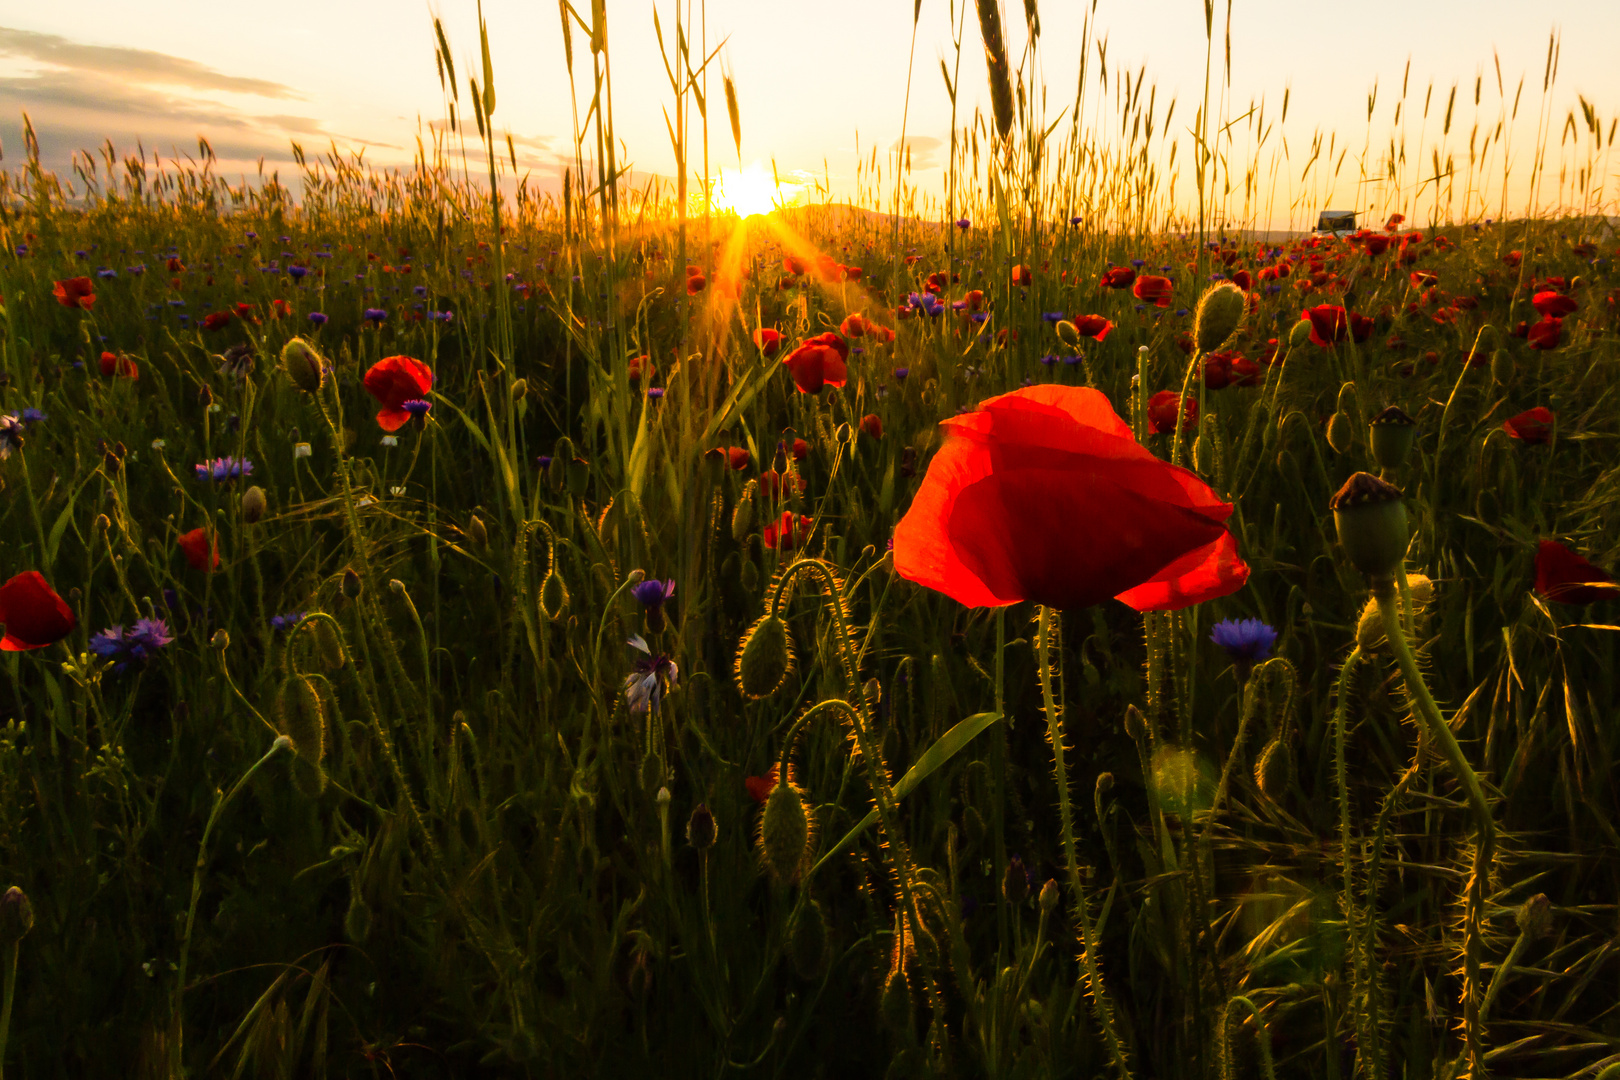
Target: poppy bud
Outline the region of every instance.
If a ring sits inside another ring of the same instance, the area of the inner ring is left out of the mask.
[[[686,835],[689,845],[700,851],[705,851],[713,846],[717,838],[717,827],[714,817],[705,804],[699,804],[692,812],[686,827]]]
[[[863,694],[869,708],[876,709],[882,699],[882,688],[878,679],[874,677],[867,680],[863,687]]]
[[[11,886],[0,899],[0,944],[16,945],[33,927],[35,919],[31,903],[21,887]]]
[[[1408,541],[1408,526],[1406,509],[1400,490],[1366,472],[1358,472],[1351,476],[1330,501],[1340,542],[1351,563],[1367,577],[1377,579],[1392,576],[1404,557]]]
[[[755,519],[755,502],[757,497],[758,485],[756,481],[750,480],[745,485],[735,504],[732,519],[732,536],[738,544],[745,543],[753,531]]]
[[[1216,350],[1229,339],[1241,323],[1247,307],[1247,297],[1243,290],[1230,282],[1220,282],[1206,290],[1197,304],[1194,319],[1194,335],[1198,351],[1208,353]]]
[[[1065,345],[1072,347],[1078,346],[1080,336],[1076,324],[1068,320],[1061,320],[1056,323],[1055,330],[1058,337]]]
[[[486,527],[477,516],[473,515],[465,532],[469,540],[481,551],[488,547],[488,535]]]
[[[1274,801],[1278,801],[1286,790],[1292,773],[1292,761],[1289,754],[1285,737],[1279,734],[1264,747],[1254,767],[1255,781],[1261,792]]]
[[[229,648],[230,641],[229,634],[225,629],[221,628],[214,633],[210,640],[210,646],[217,651],[223,651]]]
[[[1347,453],[1353,446],[1352,424],[1348,415],[1341,411],[1336,411],[1330,418],[1326,428],[1326,438],[1331,450],[1341,455]]]
[[[1356,647],[1366,654],[1378,651],[1386,642],[1385,634],[1380,611],[1376,600],[1369,600],[1364,606],[1357,623],[1356,632]]]
[[[808,855],[811,838],[811,823],[800,792],[789,782],[778,782],[767,799],[760,823],[760,849],[766,869],[780,882],[795,881]]]
[[[1521,934],[1532,939],[1544,936],[1550,928],[1551,919],[1550,900],[1545,893],[1538,893],[1528,899],[1520,908],[1516,915],[1516,921]],[[10,895],[9,891],[6,897],[9,901]],[[12,892],[18,891],[14,888]]]
[[[542,583],[539,600],[540,613],[549,621],[557,620],[570,598],[565,584],[554,565]]]
[[[1133,704],[1127,707],[1124,723],[1127,734],[1135,741],[1141,744],[1147,733],[1146,720],[1144,715],[1138,707]]]
[[[1110,792],[1115,784],[1115,778],[1111,772],[1103,772],[1098,775],[1096,783],[1096,792],[1099,797]]]
[[[567,486],[570,493],[577,497],[581,497],[586,493],[589,483],[589,462],[584,459],[576,457],[567,462],[566,471]]]
[[[758,700],[777,692],[792,668],[791,636],[787,625],[778,615],[766,615],[756,622],[743,637],[734,668],[738,689],[749,699]]]
[[[351,899],[344,921],[344,932],[347,939],[353,944],[362,945],[368,937],[372,922],[370,909],[365,903],[359,888],[351,883]]]
[[[262,519],[267,509],[267,502],[265,494],[259,486],[250,486],[241,498],[241,511],[243,520],[248,524],[254,524]]]
[[[320,391],[324,378],[324,362],[315,348],[301,338],[293,337],[283,347],[281,353],[281,366],[294,386],[306,393],[315,394]]]
[[[1309,342],[1312,329],[1310,320],[1302,319],[1294,324],[1289,334],[1289,343],[1290,347],[1302,345]]]
[[[1029,886],[1028,875],[1020,858],[1014,855],[1008,862],[1002,885],[1002,893],[1007,902],[1015,907],[1021,905],[1027,899]]]
[[[334,672],[342,669],[345,663],[343,646],[336,630],[328,619],[319,619],[314,621],[312,631],[315,637],[316,649],[323,665],[328,672]]]
[[[911,1012],[911,1002],[909,990],[903,969],[897,966],[889,974],[880,998],[880,1013],[883,1019],[892,1029],[903,1030],[910,1024]]]
[[[825,951],[827,937],[825,921],[819,905],[814,899],[808,899],[795,911],[789,930],[787,949],[789,958],[798,974],[805,979],[811,979],[820,972]]]
[[[521,378],[514,381],[510,389],[510,394],[511,400],[515,403],[521,401],[526,396],[527,390],[527,383],[526,379]]]
[[[1397,469],[1404,465],[1411,451],[1416,432],[1416,422],[1398,406],[1391,405],[1380,412],[1370,421],[1370,444],[1373,457],[1381,469],[1388,471]]]
[[[1043,885],[1039,893],[1038,902],[1042,912],[1049,914],[1057,907],[1060,897],[1059,887],[1055,880],[1050,878]]]
[[[835,430],[835,439],[840,442],[847,442],[851,439],[852,429],[847,421],[841,422]]]
[[[199,388],[198,397],[199,405],[207,410],[213,403],[213,395],[209,386],[204,384]]]
[[[740,583],[745,593],[751,595],[757,591],[759,574],[758,566],[751,560],[744,563],[739,577]]]
[[[295,675],[283,682],[278,695],[277,708],[281,731],[292,741],[294,751],[299,757],[318,764],[324,756],[326,721],[321,701],[312,681],[305,676]]]
[[[363,585],[361,578],[353,568],[346,568],[343,575],[341,590],[343,595],[351,600],[358,599],[362,593]]]

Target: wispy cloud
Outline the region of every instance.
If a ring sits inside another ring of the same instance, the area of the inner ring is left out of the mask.
[[[0,55],[12,56],[69,70],[91,72],[113,79],[153,86],[173,86],[247,94],[269,98],[292,99],[304,96],[286,85],[267,80],[227,75],[194,61],[154,51],[118,46],[88,45],[59,36],[18,29],[0,27]]]
[[[904,139],[905,148],[910,152],[912,171],[921,171],[939,167],[941,163],[938,158],[938,153],[945,143],[942,139],[930,136],[910,136]],[[902,141],[898,139],[891,145],[890,150],[900,149]]]

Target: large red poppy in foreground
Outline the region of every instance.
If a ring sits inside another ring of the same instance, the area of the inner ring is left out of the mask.
[[[1556,541],[1541,540],[1537,552],[1535,591],[1546,599],[1565,604],[1583,605],[1620,595],[1620,590],[1613,586],[1616,578]]]
[[[425,399],[433,385],[433,374],[429,365],[410,357],[401,355],[383,358],[371,367],[364,376],[364,386],[381,407],[376,416],[379,426],[386,432],[396,431],[411,419],[412,414],[402,407],[406,401]]]
[[[1233,510],[1190,471],[1166,464],[1140,445],[1101,392],[1087,388],[1046,385],[1026,388],[988,400],[977,411],[944,421],[951,437],[933,459],[923,482],[894,536],[895,568],[901,575],[971,606],[1000,606],[1028,599],[1055,608],[1080,608],[1114,597],[1140,610],[1174,610],[1231,593],[1245,584],[1249,573],[1223,523]]]
[[[0,651],[24,651],[42,648],[67,636],[76,627],[76,617],[70,608],[51,588],[38,571],[24,571],[0,586],[0,623],[4,624],[4,636],[0,638]]]

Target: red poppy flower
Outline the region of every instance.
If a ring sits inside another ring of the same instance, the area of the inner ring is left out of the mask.
[[[780,767],[779,763],[772,765],[765,775],[746,777],[744,783],[749,795],[756,803],[763,804],[774,789],[777,783]],[[794,784],[794,771],[790,765],[788,776],[788,781],[790,785]]]
[[[863,278],[864,272],[863,268],[852,266],[842,266],[843,280],[847,282],[859,281]]]
[[[1012,284],[1026,287],[1032,284],[1033,278],[1033,273],[1030,267],[1019,264],[1013,267],[1011,273],[1011,278]]]
[[[1343,307],[1326,304],[1302,311],[1302,319],[1310,320],[1311,326],[1310,340],[1319,346],[1328,346],[1344,341],[1348,336],[1358,343],[1367,340],[1373,328],[1373,320],[1369,317],[1347,312]]]
[[[795,516],[791,511],[783,511],[780,521],[764,526],[762,540],[765,547],[774,550],[788,551],[801,546],[808,540],[813,519],[804,515]]]
[[[203,330],[214,331],[227,325],[233,317],[233,313],[226,311],[221,311],[207,314],[202,321]]]
[[[291,315],[291,308],[287,301],[278,298],[271,301],[271,312],[273,318],[280,319]]]
[[[1257,361],[1240,356],[1235,356],[1231,361],[1230,366],[1232,385],[1243,387],[1252,387],[1260,384],[1263,378],[1263,368]]]
[[[366,373],[363,380],[365,388],[382,407],[376,417],[379,426],[386,432],[396,431],[411,419],[411,414],[402,407],[405,402],[426,397],[433,387],[433,375],[429,365],[408,356],[399,355],[384,358],[373,365]]]
[[[1421,290],[1437,284],[1439,279],[1436,274],[1426,271],[1412,271],[1409,275],[1409,279],[1413,287]]]
[[[1174,391],[1166,390],[1155,393],[1150,399],[1148,406],[1148,416],[1151,431],[1156,434],[1164,434],[1173,431],[1176,421],[1176,403],[1179,395]],[[1198,415],[1198,403],[1196,398],[1190,396],[1184,401],[1182,425],[1182,432],[1188,432],[1195,428]]]
[[[868,323],[860,313],[852,313],[840,323],[839,332],[847,337],[859,337],[866,335]]]
[[[1169,307],[1172,299],[1173,285],[1169,278],[1155,275],[1144,275],[1136,278],[1132,291],[1137,299],[1152,303],[1161,308]]]
[[[864,320],[864,327],[868,336],[872,339],[875,344],[892,344],[895,339],[895,333],[893,329],[874,323],[869,320]]]
[[[1236,270],[1231,276],[1233,284],[1248,292],[1253,286],[1253,279],[1249,271],[1245,269]]]
[[[949,283],[949,277],[944,271],[930,273],[925,282],[925,290],[937,296],[942,296],[947,290]]]
[[[1203,377],[1206,388],[1212,391],[1223,389],[1231,384],[1231,362],[1235,354],[1227,352],[1218,352],[1207,355],[1203,361]]]
[[[868,435],[876,439],[881,439],[883,434],[881,418],[875,414],[867,414],[860,420],[860,429]]]
[[[1101,392],[1088,388],[1047,385],[1026,388],[985,401],[978,410],[943,422],[952,436],[934,457],[923,482],[894,535],[895,568],[904,577],[935,589],[969,606],[1000,606],[1028,599],[1057,608],[1082,608],[1114,596],[1145,611],[1178,608],[1231,593],[1249,576],[1223,523],[1233,510],[1192,473],[1159,460],[1137,442]]]
[[[651,378],[656,372],[656,368],[648,355],[643,354],[629,359],[627,363],[627,378],[633,382],[638,381],[644,377]]]
[[[782,336],[780,332],[772,328],[762,328],[754,332],[753,339],[756,345],[764,356],[768,358],[775,356],[780,347]]]
[[[67,636],[77,625],[76,617],[70,608],[51,588],[38,571],[24,571],[0,586],[0,622],[4,628],[4,636],[0,638],[0,651],[26,651],[45,647]]]
[[[99,357],[99,370],[103,376],[114,376],[138,379],[138,366],[134,361],[125,356],[105,351]]]
[[[1502,427],[1511,437],[1533,445],[1542,445],[1550,441],[1555,417],[1551,410],[1543,406],[1538,406],[1505,420]]]
[[[1527,328],[1526,339],[1532,349],[1547,351],[1558,347],[1561,341],[1562,318],[1546,317]]]
[[[807,457],[810,447],[806,440],[799,438],[795,438],[791,444],[790,451],[793,457],[797,461],[802,461]]]
[[[1093,338],[1099,343],[1103,342],[1108,334],[1113,328],[1113,324],[1104,316],[1093,314],[1089,314],[1080,317],[1075,321],[1076,328],[1081,336]]]
[[[235,306],[235,314],[244,321],[259,325],[259,320],[254,313],[254,308],[252,304],[245,302],[238,302]]]
[[[220,560],[217,537],[211,538],[204,528],[196,528],[177,537],[177,543],[191,568],[206,571],[219,568]],[[212,557],[212,566],[208,565],[210,553]]]
[[[1136,280],[1136,271],[1130,267],[1111,267],[1105,271],[1100,282],[1100,286],[1115,289],[1130,288]]]
[[[785,272],[791,275],[800,275],[806,272],[809,264],[805,259],[794,256],[785,256],[782,264]]]
[[[964,296],[964,300],[968,311],[978,311],[983,308],[984,300],[984,294],[982,290],[974,289],[967,292]]]
[[[1555,291],[1543,291],[1535,294],[1532,301],[1534,307],[1543,317],[1562,317],[1577,310],[1579,304],[1572,298]]]
[[[799,391],[804,393],[817,394],[826,386],[842,387],[847,379],[846,359],[848,354],[848,344],[837,334],[829,331],[806,340],[783,360],[783,365],[788,368]]]
[[[1583,605],[1620,595],[1620,591],[1614,587],[1615,578],[1560,543],[1544,540],[1539,543],[1536,561],[1535,591],[1545,599],[1564,604]]]
[[[95,301],[92,280],[88,277],[75,277],[54,283],[54,295],[57,301],[64,306],[71,308],[89,309]]]
[[[1404,223],[1405,219],[1404,215],[1397,213],[1391,216],[1388,220],[1385,227],[1390,232],[1396,231],[1400,225]]]
[[[745,470],[749,466],[751,459],[749,451],[744,447],[731,447],[726,451],[728,464],[731,469],[738,471]]]
[[[687,277],[686,282],[686,291],[689,296],[695,295],[701,292],[705,287],[707,283],[706,278],[701,274],[692,274]]]
[[[1370,257],[1376,257],[1384,253],[1388,248],[1391,242],[1389,237],[1376,234],[1366,236],[1364,244],[1365,248]]]
[[[1522,252],[1518,250],[1512,250],[1503,256],[1503,262],[1510,267],[1517,268],[1522,263]]]
[[[186,268],[180,258],[176,257],[169,257],[165,266],[170,273],[179,273],[184,272]]]

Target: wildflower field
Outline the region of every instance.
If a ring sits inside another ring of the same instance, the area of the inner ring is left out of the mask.
[[[1168,104],[1091,54],[1072,117],[1056,118],[985,2],[951,8],[963,47],[988,51],[992,114],[957,118],[943,193],[920,194],[902,157],[865,166],[860,197],[744,217],[702,197],[710,162],[743,140],[738,103],[678,16],[664,21],[678,183],[633,185],[615,161],[605,34],[564,4],[581,124],[561,193],[521,184],[499,131],[489,52],[468,80],[436,25],[448,124],[405,171],[297,151],[299,177],[221,178],[206,143],[182,160],[88,152],[56,176],[32,143],[0,178],[0,739],[0,1064],[14,1077],[716,1077],[1516,1078],[1620,1076],[1620,738],[1620,457],[1620,248],[1602,191],[1613,131],[1583,99],[1556,147],[1549,103],[1533,208],[1507,206],[1508,160],[1476,83],[1468,158],[1428,172],[1428,142],[1361,164],[1397,178],[1355,232],[1266,234],[1255,227],[1279,197],[1312,219],[1334,152],[1277,158],[1260,114],[1244,161],[1204,105],[1180,154],[1198,200],[1176,208]]]

